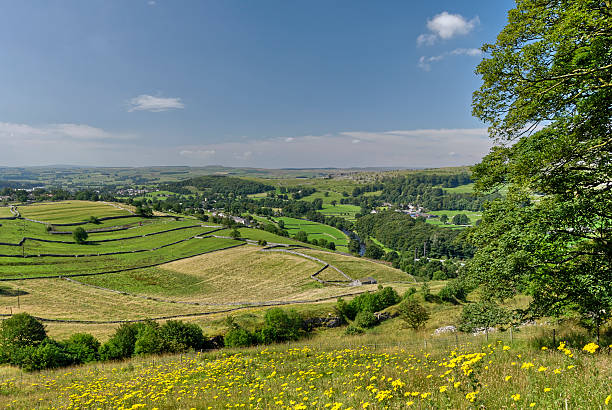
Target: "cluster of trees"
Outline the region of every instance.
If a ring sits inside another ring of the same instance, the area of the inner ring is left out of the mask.
[[[335,309],[340,316],[347,320],[353,321],[361,311],[366,311],[372,313],[378,312],[388,307],[399,303],[401,299],[395,290],[391,287],[383,287],[380,285],[378,291],[371,293],[364,293],[354,298],[348,302],[341,298],[338,299]]]
[[[465,239],[467,234],[467,230],[453,230],[429,224],[420,218],[415,219],[406,214],[390,211],[384,211],[374,214],[370,214],[360,217],[355,224],[355,228],[360,238],[374,237],[386,246],[399,251],[414,252],[416,248],[421,256],[424,246],[427,257],[439,258],[443,257],[456,258],[468,258],[473,255],[474,249]]]
[[[192,192],[186,187],[194,187],[200,191],[208,191],[224,195],[231,194],[238,196],[265,192],[275,189],[272,186],[254,181],[233,177],[211,175],[213,176],[202,176],[188,179],[177,182],[171,182],[162,185],[162,189],[169,191],[183,194]]]
[[[31,191],[27,191],[23,189],[9,187],[5,187],[0,192],[0,196],[5,196],[11,198],[9,200],[23,202],[30,200],[35,201],[40,201],[44,200],[51,201],[69,200],[74,199],[79,200],[102,201],[111,201],[115,200],[113,194],[107,189],[98,191],[90,189],[80,190],[72,192],[70,191],[58,188],[51,188],[47,189],[43,188],[36,188]]]
[[[203,349],[211,347],[209,339],[204,337],[199,326],[178,321],[168,321],[162,325],[152,322],[122,324],[108,341],[102,345],[93,335],[82,333],[73,334],[69,339],[61,342],[49,338],[43,324],[35,318],[26,313],[21,313],[4,320],[0,326],[0,362],[19,366],[27,371],[41,370],[97,361],[124,359],[135,355],[150,354],[173,353]]]
[[[292,309],[288,310],[284,310],[280,308],[273,308],[266,311],[264,318],[264,326],[260,329],[254,331],[250,331],[238,325],[231,316],[226,319],[230,329],[224,337],[224,344],[228,347],[244,347],[259,344],[268,344],[293,340],[297,340],[301,337],[306,334],[304,322],[298,312]]]
[[[401,207],[411,204],[417,205],[434,211],[447,209],[452,210],[465,210],[478,211],[482,209],[484,203],[501,195],[491,194],[483,197],[468,193],[457,193],[445,191],[441,186],[451,187],[464,184],[460,182],[470,183],[471,179],[467,174],[451,175],[416,175],[384,177],[380,180],[383,185],[382,193],[377,198]]]

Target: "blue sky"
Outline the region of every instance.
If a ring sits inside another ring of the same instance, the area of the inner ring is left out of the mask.
[[[52,2],[42,1],[1,2],[0,12],[0,166],[59,164],[116,166],[177,165],[212,165],[278,167],[377,166],[419,167],[475,164],[490,147],[485,125],[471,117],[471,93],[481,84],[473,69],[483,57],[477,49],[485,42],[492,42],[504,25],[513,1],[382,1],[177,1],[163,0],[71,1]]]

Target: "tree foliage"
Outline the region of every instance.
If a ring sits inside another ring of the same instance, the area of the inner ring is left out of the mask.
[[[533,296],[530,310],[537,314],[557,314],[569,309],[604,321],[612,309],[612,245],[610,241],[612,225],[612,7],[609,0],[518,0],[516,8],[510,11],[508,23],[499,35],[495,44],[484,45],[483,49],[488,55],[476,69],[483,79],[482,87],[474,93],[473,112],[480,119],[491,124],[489,131],[497,144],[475,169],[476,189],[484,193],[496,192],[504,186],[508,187],[507,199],[495,201],[489,206],[472,238],[478,248],[471,271],[494,295],[504,299],[524,290]]]
[[[88,237],[88,234],[85,229],[81,227],[77,227],[73,232],[73,239],[74,239],[76,243],[81,244],[85,243]]]

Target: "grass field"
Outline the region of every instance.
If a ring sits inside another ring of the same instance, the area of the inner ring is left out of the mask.
[[[333,241],[336,245],[336,249],[341,251],[348,252],[348,237],[341,231],[333,227],[319,223],[294,218],[284,217],[276,218],[277,222],[282,220],[284,222],[284,226],[291,236],[294,236],[299,230],[306,232],[308,235],[308,240],[317,239],[324,239],[328,241]]]
[[[457,186],[458,187],[448,188],[442,188],[445,192],[454,193],[472,193],[474,188],[474,183],[469,183],[469,184]]]
[[[37,408],[42,406],[54,408],[91,408],[92,403],[101,408],[219,408],[234,407],[311,409],[365,409],[443,408],[462,409],[485,408],[572,408],[604,409],[612,399],[612,359],[606,354],[591,354],[580,350],[582,346],[569,346],[572,357],[552,346],[544,351],[526,341],[526,336],[511,342],[507,334],[499,334],[487,341],[484,337],[427,337],[429,343],[423,344],[425,335],[403,328],[399,319],[392,319],[360,336],[345,336],[343,328],[320,331],[307,340],[285,344],[236,350],[158,357],[138,357],[125,362],[97,363],[85,366],[28,374],[11,367],[1,367],[0,375],[2,379],[0,405],[6,408]],[[529,334],[540,335],[536,329]]]
[[[0,278],[39,277],[37,276],[84,274],[102,272],[111,270],[128,269],[167,262],[179,258],[192,256],[201,253],[220,249],[235,245],[241,244],[241,242],[230,239],[208,238],[206,239],[194,239],[153,251],[117,255],[82,257],[39,257],[27,258],[7,257],[0,258]]]
[[[440,220],[440,218],[436,218],[428,219],[427,223],[443,226],[451,227],[457,227],[451,224],[452,217],[458,214],[465,214],[468,218],[470,220],[470,224],[474,225],[479,218],[480,220],[482,216],[482,212],[467,211],[457,210],[442,210],[440,211],[432,211],[428,213],[440,216],[443,214],[447,215],[449,219],[449,224],[443,224]]]
[[[402,281],[411,282],[414,280],[411,275],[406,274],[406,273],[385,264],[374,262],[364,258],[360,258],[329,252],[313,250],[300,250],[300,252],[317,257],[337,267],[354,279],[358,279],[370,276],[374,278],[380,283]]]
[[[92,216],[99,218],[104,217],[130,215],[128,211],[101,202],[79,201],[63,201],[59,202],[47,202],[18,207],[19,212],[23,217],[49,223],[65,223],[80,222],[85,220]]]
[[[0,206],[0,218],[13,216],[14,215],[10,212],[10,208],[7,206]]]
[[[253,240],[257,241],[264,240],[271,244],[272,243],[284,244],[289,245],[304,245],[303,243],[290,238],[281,236],[265,231],[257,229],[243,228],[238,229],[241,234],[241,238]],[[230,236],[232,231],[231,229],[226,229],[214,233],[215,235],[222,236]]]

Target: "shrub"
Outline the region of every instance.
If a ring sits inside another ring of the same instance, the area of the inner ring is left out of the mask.
[[[433,273],[432,278],[434,280],[447,280],[448,278],[448,276],[446,272],[442,270],[438,270]]]
[[[199,350],[205,348],[209,340],[203,335],[202,330],[198,325],[178,321],[170,320],[160,327],[160,335],[165,345],[165,351],[175,353],[187,351],[191,349]]]
[[[32,316],[26,313],[19,313],[12,316],[1,323],[0,328],[0,347],[4,352],[28,346],[36,346],[46,339],[47,335],[43,324]]]
[[[412,287],[405,291],[405,292],[402,297],[402,300],[409,298],[411,298],[417,292],[416,288]]]
[[[381,286],[375,293],[365,293],[356,297],[347,303],[343,299],[339,298],[336,307],[337,312],[344,317],[350,320],[354,320],[357,314],[362,311],[377,312],[398,303],[401,299],[395,290],[389,286],[385,288]]]
[[[350,335],[364,334],[364,329],[359,327],[358,326],[354,324],[350,324],[347,328],[346,327],[345,334]]]
[[[100,224],[100,220],[96,217],[94,216],[90,216],[87,221],[90,223],[95,224]]]
[[[256,342],[256,337],[251,333],[245,329],[237,327],[230,330],[224,337],[224,343],[226,347],[246,347],[254,345]]]
[[[261,332],[261,339],[263,343],[271,343],[289,340],[297,340],[299,337],[302,329],[303,321],[299,314],[293,309],[286,311],[280,308],[273,308],[266,311],[264,318],[265,324]]]
[[[64,344],[66,350],[71,356],[75,363],[86,363],[98,360],[98,353],[100,346],[100,342],[92,335],[85,333],[76,333],[71,336]]]
[[[406,299],[400,303],[399,308],[399,312],[401,317],[407,325],[416,330],[424,326],[430,316],[424,306],[423,306],[415,300],[411,299]]]
[[[471,304],[464,306],[461,316],[459,329],[466,332],[471,332],[478,328],[487,328],[506,323],[510,320],[510,314],[503,308],[490,301],[482,301],[482,302]]]
[[[32,371],[55,368],[67,366],[73,364],[74,360],[70,353],[60,344],[50,339],[47,339],[36,347],[30,346],[22,349],[21,354],[22,352],[19,365],[26,371]]]
[[[361,311],[356,315],[355,320],[355,324],[357,327],[364,328],[370,328],[375,326],[378,322],[375,316],[372,312],[368,311]]]
[[[139,330],[144,324],[125,324],[121,325],[115,332],[115,334],[104,344],[100,347],[100,358],[103,360],[118,360],[130,357],[134,354],[136,339]]]
[[[151,321],[147,321],[140,328],[136,336],[136,340],[134,346],[134,353],[138,355],[153,354],[158,354],[164,352],[166,349],[166,345],[165,340],[161,337],[160,327],[158,323]]]
[[[81,227],[77,227],[73,232],[73,238],[77,244],[84,244],[88,238],[88,234],[85,230],[85,229]]]
[[[467,298],[468,291],[464,283],[458,280],[453,280],[448,283],[444,288],[442,288],[438,294],[439,298],[444,301],[449,302],[456,304],[461,301],[465,302]]]

